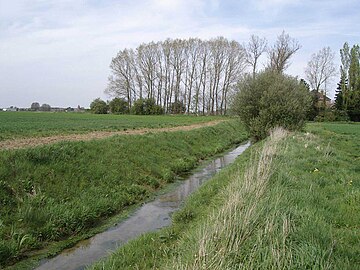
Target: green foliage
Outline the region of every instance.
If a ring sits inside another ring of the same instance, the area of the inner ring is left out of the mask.
[[[157,190],[173,180],[176,173],[182,173],[194,167],[198,161],[222,151],[247,137],[246,131],[233,120],[218,125],[186,132],[174,132],[133,136],[116,136],[108,139],[85,142],[65,142],[36,148],[11,151],[0,151],[0,225],[0,249],[0,265],[15,261],[30,250],[41,247],[48,242],[84,234],[106,218],[148,198]]]
[[[129,113],[129,111],[128,102],[125,100],[121,98],[115,98],[109,102],[109,108],[111,113],[116,114],[125,114]]]
[[[171,105],[169,109],[169,113],[174,114],[181,114],[185,113],[186,109],[186,108],[183,102],[179,101],[171,103]]]
[[[33,102],[31,105],[30,109],[33,111],[38,111],[40,108],[40,104],[37,102]]]
[[[135,101],[132,108],[131,109],[132,114],[139,115],[159,115],[164,114],[164,111],[162,107],[158,105],[156,105],[155,100],[151,98],[147,99],[139,99]]]
[[[344,85],[343,80],[339,80],[341,81],[338,83],[337,89],[335,95],[335,109],[341,111],[343,111],[345,109],[344,106],[344,98],[342,90],[343,86]]]
[[[42,104],[39,110],[42,111],[46,112],[47,110],[47,112],[51,110],[51,106],[48,104]]]
[[[360,49],[359,45],[355,45],[350,49],[348,43],[345,43],[343,47],[340,51],[342,64],[341,67],[341,76],[340,81],[338,85],[336,96],[335,105],[337,110],[345,112],[352,121],[360,122]]]
[[[325,108],[326,109],[321,110],[318,114],[314,119],[314,121],[319,122],[330,122],[337,121],[337,115],[336,115],[334,110],[333,109],[329,109]]]
[[[92,113],[99,114],[107,114],[109,109],[109,108],[106,102],[100,99],[101,98],[96,98],[90,105],[90,109]]]
[[[239,91],[234,100],[232,106],[232,110],[240,116],[250,134],[255,141],[260,140],[266,137],[271,129],[277,126],[281,126],[290,130],[298,130],[303,127],[306,114],[311,103],[310,95],[303,83],[297,81],[297,79],[283,74],[267,71],[259,74],[254,80],[252,77],[245,78],[238,86]]]
[[[314,121],[317,116],[318,116],[320,112],[319,103],[319,96],[316,91],[312,91],[310,92],[311,100],[311,104],[309,110],[308,110],[306,119],[312,121]]]

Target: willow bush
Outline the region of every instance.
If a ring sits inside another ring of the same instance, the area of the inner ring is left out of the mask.
[[[311,103],[310,93],[303,84],[294,77],[280,73],[271,71],[264,71],[254,78],[249,76],[244,78],[238,85],[238,93],[235,97],[232,106],[233,112],[238,115],[245,125],[251,136],[254,141],[260,140],[266,137],[271,129],[275,127],[280,126],[290,130],[300,130],[304,125],[307,112]]]

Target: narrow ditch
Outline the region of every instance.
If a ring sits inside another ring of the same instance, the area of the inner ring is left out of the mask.
[[[251,144],[247,142],[230,151],[206,164],[206,165],[197,169],[183,181],[180,185],[170,192],[160,195],[153,201],[145,204],[135,211],[133,215],[113,227],[86,240],[80,242],[74,247],[65,250],[56,257],[42,261],[37,270],[53,269],[62,270],[81,270],[101,259],[107,256],[112,252],[129,241],[145,233],[158,230],[171,224],[171,214],[179,209],[186,197],[196,190],[207,180],[211,178],[214,174],[235,161],[236,157],[243,153]]]

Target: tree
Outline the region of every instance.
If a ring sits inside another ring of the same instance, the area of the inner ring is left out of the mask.
[[[341,61],[342,64],[340,68],[341,72],[340,82],[338,85],[336,99],[335,103],[337,108],[342,108],[343,112],[347,114],[352,121],[360,121],[360,49],[359,45],[355,45],[350,49],[349,44],[345,42],[343,47],[340,51]]]
[[[220,37],[211,40],[189,39],[168,39],[162,42],[142,44],[134,50],[130,49],[121,50],[112,60],[110,65],[111,73],[105,93],[113,97],[123,98],[128,101],[129,109],[137,99],[152,99],[168,113],[172,111],[172,104],[182,102],[187,113],[200,113],[225,114],[227,109],[229,96],[232,90],[241,76],[245,66],[245,49],[237,42]]]
[[[129,113],[129,110],[128,103],[125,99],[119,98],[115,98],[109,102],[109,108],[111,113],[116,114],[124,114]]]
[[[305,70],[305,74],[309,82],[311,87],[318,93],[321,87],[324,91],[324,95],[326,96],[327,92],[326,86],[335,75],[337,74],[334,62],[335,53],[331,51],[330,47],[324,47],[317,53],[312,55],[310,61],[309,61]],[[325,97],[324,100],[325,103]]]
[[[311,104],[307,113],[306,119],[312,121],[318,116],[319,112],[319,105],[318,107],[319,99],[319,95],[314,91],[310,91],[310,86],[304,79],[300,79],[300,84],[302,84],[307,90],[310,94],[311,100]]]
[[[239,92],[235,97],[232,107],[235,114],[239,115],[254,141],[260,140],[266,137],[271,129],[275,127],[280,126],[290,130],[298,130],[302,128],[305,122],[306,114],[311,103],[310,93],[303,83],[299,82],[296,78],[272,71],[268,70],[257,75],[255,79],[249,76],[239,83],[238,88]]]
[[[34,102],[30,105],[32,106],[30,107],[32,111],[38,111],[40,108],[40,104],[38,102]]]
[[[41,111],[50,111],[51,110],[51,106],[48,104],[42,104],[40,108]]]
[[[287,34],[283,30],[282,34],[277,37],[277,40],[273,46],[269,48],[268,52],[269,60],[270,60],[268,68],[273,71],[280,73],[284,72],[290,64],[289,63],[290,58],[302,47],[298,42],[298,41],[292,38]]]
[[[90,107],[91,112],[97,114],[107,114],[109,109],[107,103],[99,98],[96,98],[95,100],[91,102]]]
[[[266,38],[259,38],[261,37],[255,35],[251,35],[250,40],[246,46],[246,61],[252,68],[253,79],[254,78],[255,78],[257,66],[258,61],[261,55],[266,51],[267,47],[267,42]]]

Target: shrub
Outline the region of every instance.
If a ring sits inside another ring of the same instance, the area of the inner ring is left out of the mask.
[[[121,98],[115,98],[109,102],[109,108],[111,113],[116,114],[127,114],[129,111],[128,102],[125,100]]]
[[[139,99],[135,101],[133,106],[132,109],[132,114],[139,115],[159,115],[164,113],[164,111],[162,107],[158,105],[156,105],[155,100],[151,98],[147,99]]]
[[[173,114],[181,114],[185,113],[186,109],[186,108],[183,102],[179,101],[171,103],[171,105],[169,109],[170,113]]]
[[[232,105],[232,109],[234,113],[240,116],[240,118],[244,123],[253,140],[257,141],[266,137],[271,129],[277,126],[281,126],[290,130],[298,130],[302,128],[305,122],[306,114],[311,103],[310,93],[303,84],[299,82],[296,78],[286,75],[269,71],[261,72],[255,79],[249,76],[239,83],[238,88],[239,92],[235,97]]]
[[[350,119],[346,111],[344,110],[339,110],[335,109],[334,112],[336,120],[337,121],[350,121]]]
[[[99,98],[97,98],[90,104],[90,108],[91,112],[95,113],[96,114],[107,114],[109,108],[108,107],[107,103]]]

